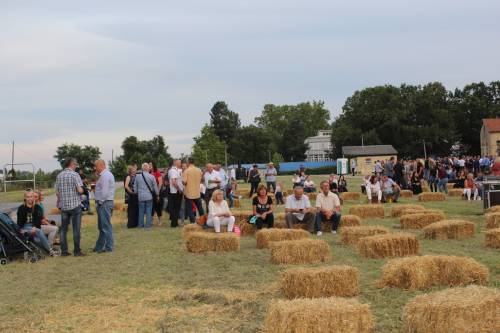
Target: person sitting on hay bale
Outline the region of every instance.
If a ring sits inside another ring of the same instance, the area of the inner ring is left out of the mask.
[[[232,233],[235,221],[235,217],[232,215],[227,203],[224,199],[222,190],[217,189],[213,192],[212,197],[209,204],[209,212],[207,222],[208,227],[214,227],[216,233],[220,233],[220,225],[227,225],[227,231]]]
[[[306,224],[309,231],[313,233],[315,228],[314,221],[315,216],[312,211],[310,202],[308,197],[304,195],[302,186],[296,186],[294,189],[294,194],[287,197],[285,208],[286,215],[285,218],[288,228],[293,228],[293,225],[297,223],[302,223]]]
[[[306,180],[304,182],[304,192],[307,193],[312,193],[316,192],[316,190],[314,182],[311,177],[312,176],[307,176]]]
[[[336,235],[339,224],[341,217],[341,205],[338,196],[329,191],[329,185],[328,181],[322,181],[320,185],[321,191],[318,195],[316,199],[316,205],[317,211],[315,225],[316,223],[316,230],[317,236],[322,236],[321,225],[321,221],[327,221],[332,223],[331,232]]]
[[[373,203],[375,199],[374,196],[375,194],[377,197],[377,203],[380,203],[382,198],[382,194],[380,182],[378,180],[377,176],[373,175],[372,175],[369,180],[368,184],[366,186],[366,192],[368,199],[369,203]]]
[[[401,189],[398,184],[386,175],[385,174],[382,178],[382,201],[385,202],[392,202],[397,203],[400,193]]]
[[[466,181],[465,179],[464,184],[464,198],[466,197],[468,201],[471,201],[471,196],[473,192],[474,195],[473,200],[477,200],[478,194],[478,190],[474,181],[472,172],[467,175]]]
[[[344,175],[341,175],[338,182],[338,191],[339,193],[348,192],[347,186],[347,182]]]
[[[277,205],[284,204],[284,194],[283,196],[284,191],[282,182],[280,181],[281,182],[277,182],[275,193],[276,203]]]
[[[263,224],[267,224],[268,228],[273,228],[274,224],[273,206],[273,202],[272,198],[268,194],[267,186],[260,184],[257,190],[257,196],[254,197],[252,202],[253,210],[253,215],[250,219],[250,223],[254,224],[258,230],[262,229]]]

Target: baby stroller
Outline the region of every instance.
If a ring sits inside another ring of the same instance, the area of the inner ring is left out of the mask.
[[[0,265],[5,265],[15,257],[18,255],[23,254],[24,258],[27,262],[34,263],[41,259],[43,259],[47,254],[45,250],[41,248],[33,242],[28,234],[23,234],[20,230],[19,226],[15,223],[12,220],[6,213],[0,213]]]

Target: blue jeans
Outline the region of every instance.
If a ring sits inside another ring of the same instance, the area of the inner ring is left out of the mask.
[[[335,212],[328,221],[326,218],[327,217],[322,214],[324,213],[319,212],[316,214],[315,227],[315,231],[321,231],[321,222],[323,221],[330,222],[332,223],[331,230],[336,232],[340,223],[341,215],[339,212]]]
[[[146,201],[139,201],[139,214],[138,227],[140,228],[144,228],[144,227],[148,228],[152,227],[152,216],[153,200],[148,200]],[[144,225],[144,215],[146,215],[146,225]]]
[[[443,179],[439,179],[438,184],[438,188],[439,192],[446,192],[444,193],[448,194],[448,187],[447,189],[448,178],[441,178]]]
[[[81,252],[80,245],[80,239],[81,217],[81,207],[79,206],[71,210],[61,212],[61,234],[60,245],[62,254],[68,252],[67,236],[68,228],[70,223],[72,224],[73,232],[74,254],[77,254]]]
[[[34,243],[39,246],[43,248],[47,253],[50,252],[50,246],[47,238],[41,229],[36,228],[35,234],[30,237],[32,238]],[[34,225],[30,224],[25,224],[23,227],[23,231],[30,234],[31,235],[31,231]]]
[[[201,198],[193,199],[186,198],[185,201],[185,205],[187,206],[188,210],[189,219],[191,223],[195,223],[195,219],[196,213],[192,208],[192,204],[194,203],[197,209],[200,216],[204,215],[205,213],[202,205],[202,201]]]
[[[98,225],[99,235],[95,245],[95,251],[99,253],[104,251],[109,252],[113,251],[113,246],[114,242],[113,237],[113,233],[111,221],[113,206],[114,204],[112,200],[107,200],[109,201],[104,201],[101,205],[96,202],[96,206],[98,218]]]

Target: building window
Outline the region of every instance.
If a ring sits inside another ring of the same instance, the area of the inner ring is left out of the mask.
[[[500,140],[497,140],[496,142],[497,150],[496,148],[497,155],[500,155]],[[488,151],[487,153],[489,153]]]

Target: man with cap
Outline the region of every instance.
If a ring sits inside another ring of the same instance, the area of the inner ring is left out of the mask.
[[[267,167],[265,176],[267,188],[267,192],[271,192],[271,186],[272,188],[272,192],[274,193],[276,189],[276,181],[277,171],[275,167],[273,162],[270,162]]]

